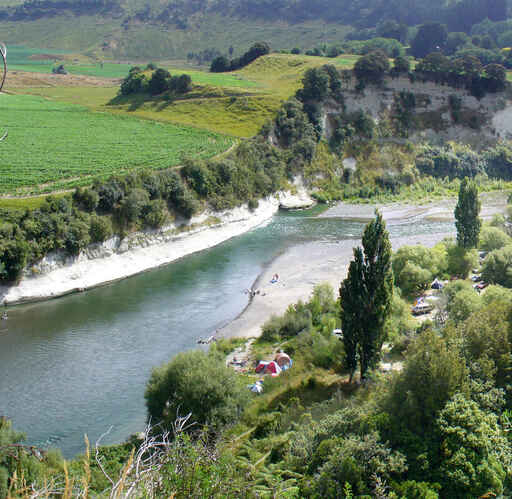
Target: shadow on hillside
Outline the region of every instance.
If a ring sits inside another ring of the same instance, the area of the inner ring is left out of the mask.
[[[128,105],[128,111],[135,111],[145,104],[147,102],[153,101],[153,98],[151,96],[144,94],[138,94],[129,96],[122,95],[118,95],[105,104],[108,106]]]

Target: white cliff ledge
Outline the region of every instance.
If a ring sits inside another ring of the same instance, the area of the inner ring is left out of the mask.
[[[132,233],[122,240],[116,236],[101,244],[91,245],[75,257],[68,256],[63,252],[55,252],[48,255],[36,264],[26,269],[19,284],[11,286],[0,286],[0,304],[16,304],[43,300],[81,291],[116,281],[169,263],[185,256],[217,245],[231,238],[242,234],[266,222],[276,213],[280,206],[299,208],[311,206],[314,202],[301,187],[296,194],[282,192],[259,201],[258,207],[252,211],[245,206],[222,212],[213,212],[207,211],[193,218],[186,224],[179,226],[173,224],[158,230]]]

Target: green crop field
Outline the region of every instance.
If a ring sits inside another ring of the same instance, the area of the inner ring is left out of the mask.
[[[89,183],[95,178],[104,178],[112,174],[121,173],[136,169],[159,169],[179,164],[184,156],[208,158],[225,151],[234,142],[231,138],[206,131],[105,113],[92,112],[81,106],[48,101],[39,97],[0,94],[0,114],[2,118],[0,129],[8,129],[8,139],[0,143],[2,162],[0,166],[0,194],[15,194],[51,191]]]

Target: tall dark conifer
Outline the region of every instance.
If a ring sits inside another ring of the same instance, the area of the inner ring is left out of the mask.
[[[455,219],[455,223],[457,230],[457,240],[458,246],[467,249],[475,248],[478,244],[480,231],[482,222],[479,216],[481,205],[478,195],[478,190],[476,184],[465,177],[460,186],[458,200],[454,213]]]
[[[363,248],[354,248],[354,259],[350,264],[347,278],[343,281],[340,288],[341,308],[341,316],[347,366],[351,373],[350,381],[359,360],[361,379],[365,379],[368,370],[379,360],[381,348],[386,336],[386,323],[391,312],[391,304],[393,289],[393,279],[391,265],[391,246],[385,224],[380,213],[376,212],[376,218],[366,226],[362,240]]]

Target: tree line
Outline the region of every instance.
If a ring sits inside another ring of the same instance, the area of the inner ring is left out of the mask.
[[[219,56],[213,59],[210,68],[210,72],[226,72],[240,69],[248,65],[258,58],[269,53],[270,53],[270,46],[265,42],[257,42],[250,47],[242,56],[233,59],[229,59],[225,56]]]

